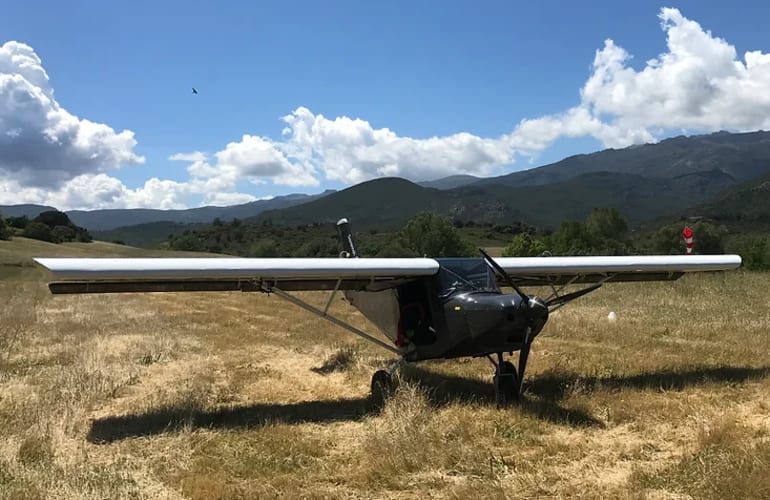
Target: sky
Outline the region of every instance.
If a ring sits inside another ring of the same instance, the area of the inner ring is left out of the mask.
[[[229,2],[222,1],[44,2],[28,0],[0,4],[0,204],[38,203],[63,209],[142,208],[166,209],[235,204],[292,193],[316,193],[390,175],[421,182],[457,174],[493,176],[555,162],[570,155],[657,141],[674,135],[770,129],[770,40],[766,33],[770,2],[683,1],[661,4],[643,0],[633,2],[397,0],[370,3],[356,0]]]

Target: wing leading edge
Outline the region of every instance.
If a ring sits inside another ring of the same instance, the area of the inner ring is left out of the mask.
[[[379,258],[355,259],[325,258],[35,258],[36,262],[50,270],[56,280],[48,286],[53,293],[98,293],[121,292],[188,291],[257,291],[276,286],[286,290],[322,290],[337,289],[375,291],[395,286],[407,280],[437,274],[439,263],[433,259],[421,258],[387,259]]]
[[[346,290],[380,291],[414,279],[436,275],[441,262],[428,258],[357,258],[351,259],[329,258],[35,258],[37,262],[51,271],[56,280],[48,285],[53,293],[89,293],[179,291],[258,291],[275,286],[288,291],[337,289]],[[671,256],[622,256],[496,258],[495,259],[518,285],[530,285],[631,281],[675,280],[688,272],[733,270],[741,265],[741,258],[737,255],[675,255]]]

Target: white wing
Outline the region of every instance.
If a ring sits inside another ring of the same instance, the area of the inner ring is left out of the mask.
[[[741,257],[737,255],[653,255],[651,256],[610,256],[499,258],[494,259],[512,278],[517,284],[526,285],[599,282],[671,280],[681,277],[683,273],[691,272],[732,270],[741,266]]]
[[[336,288],[346,290],[380,291],[420,277],[432,276],[438,273],[443,259],[415,258],[258,258],[35,258],[37,262],[50,270],[56,280],[49,285],[52,293],[81,293],[163,291],[256,291],[275,286],[288,290],[327,290]],[[672,280],[687,272],[732,270],[740,266],[741,258],[736,255],[683,256],[626,256],[500,258],[494,259],[518,285],[531,285],[621,281]]]
[[[68,293],[150,291],[225,291],[229,290],[256,291],[275,284],[285,290],[322,290],[335,289],[376,291],[399,285],[406,280],[437,274],[439,263],[433,259],[419,258],[385,259],[381,258],[344,259],[340,258],[35,258],[37,262],[51,271],[57,281],[50,284],[52,293]]]

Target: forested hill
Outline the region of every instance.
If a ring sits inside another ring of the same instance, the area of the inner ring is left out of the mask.
[[[722,132],[703,135],[674,137],[653,144],[637,145],[621,149],[609,149],[589,154],[575,155],[545,166],[478,181],[475,185],[507,185],[514,186],[550,184],[563,181],[590,172],[614,172],[638,175],[650,178],[674,179],[683,177],[707,175],[717,178],[721,177],[720,182],[737,183],[751,179],[770,171],[770,132],[759,131],[737,134]]]
[[[761,182],[755,186],[754,182],[770,174],[770,131],[737,134],[721,133],[667,139],[657,143],[574,156],[550,165],[493,178],[476,180],[470,176],[455,176],[420,185],[400,178],[382,178],[364,182],[341,191],[314,195],[292,195],[230,207],[208,207],[171,211],[135,209],[67,212],[75,223],[91,230],[162,221],[189,224],[219,220],[246,219],[254,222],[293,226],[305,224],[334,222],[342,216],[353,217],[361,228],[388,229],[399,227],[418,212],[426,211],[444,215],[453,220],[506,224],[519,221],[542,228],[554,228],[565,220],[583,220],[594,207],[616,208],[634,225],[656,220],[660,217],[701,216],[718,216],[729,209],[731,218],[757,217],[769,211]],[[22,209],[29,210],[30,206],[18,207],[0,207],[0,213],[9,216]],[[157,230],[175,232],[173,226],[156,226]]]

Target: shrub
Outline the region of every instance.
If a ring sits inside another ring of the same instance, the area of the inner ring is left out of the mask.
[[[51,228],[45,224],[40,222],[32,221],[27,226],[24,230],[22,234],[25,237],[42,241],[53,242],[53,238]]]
[[[770,239],[766,236],[755,236],[745,238],[734,245],[731,250],[741,255],[743,261],[743,265],[746,269],[753,270],[770,270]]]
[[[76,237],[76,231],[72,228],[67,226],[63,226],[59,225],[54,227],[51,231],[52,240],[56,243],[67,242],[73,241]]]
[[[249,256],[254,257],[268,258],[269,257],[278,257],[278,247],[275,241],[271,239],[260,239],[251,246],[249,250]]]
[[[5,219],[3,219],[0,215],[0,240],[9,240],[11,237],[11,231],[7,224],[6,223]]]
[[[541,256],[547,249],[545,244],[541,240],[535,239],[528,233],[520,233],[514,237],[512,243],[503,250],[503,256],[508,257],[516,256],[517,257],[526,257]]]
[[[89,243],[93,241],[93,237],[87,230],[83,228],[77,227],[76,231],[77,233],[76,240],[79,242],[85,243]]]

